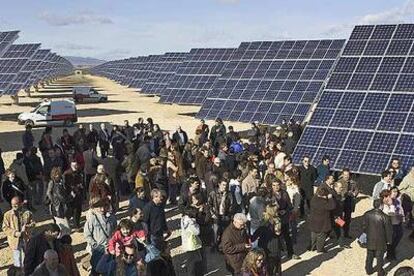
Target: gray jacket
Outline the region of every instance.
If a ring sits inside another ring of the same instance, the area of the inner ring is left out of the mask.
[[[116,218],[111,212],[109,216],[106,216],[92,210],[87,216],[87,220],[84,226],[84,235],[86,240],[88,244],[91,248],[93,250],[101,247],[105,248],[114,231],[116,230],[117,224]]]
[[[31,275],[32,276],[49,276],[50,274],[44,262],[42,262],[35,270]],[[60,264],[58,265],[58,269],[57,271],[59,276],[69,276],[69,275],[62,264]]]

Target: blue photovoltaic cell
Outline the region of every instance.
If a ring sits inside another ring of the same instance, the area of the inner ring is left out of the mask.
[[[219,99],[229,100],[240,99],[259,102],[278,103],[278,109],[271,107],[267,114],[257,104],[241,116],[234,116],[230,114],[229,118],[238,117],[240,121],[250,122],[255,121],[268,124],[276,124],[285,119],[303,120],[308,112],[311,105],[323,87],[324,81],[328,78],[332,68],[343,46],[343,40],[316,40],[314,41],[302,41],[262,42],[242,43],[225,67],[224,71],[207,97],[209,99]],[[205,112],[206,106],[202,106],[199,117],[214,118],[220,115],[213,112]],[[235,109],[231,113],[240,111]]]
[[[402,154],[400,155],[409,154],[413,152],[414,152],[414,135],[401,135],[398,142],[394,152],[396,154]]]
[[[309,157],[311,162],[313,162],[313,158],[317,150],[317,147],[303,146],[299,146],[295,148],[295,153],[296,153],[293,157],[293,162],[296,164],[300,164],[305,156]]]
[[[375,153],[367,152],[364,159],[361,165],[359,171],[362,171],[368,173],[378,174],[378,172],[382,172],[389,164],[389,163],[391,156],[390,154],[380,153]]]
[[[339,169],[342,168],[348,168],[353,171],[358,171],[362,161],[364,157],[364,153],[365,152],[361,151],[343,150],[345,151],[342,151],[337,160],[335,167]]]
[[[380,174],[389,164],[391,157],[400,157],[403,165],[407,167],[409,162],[414,162],[414,32],[414,24],[400,24],[396,25],[376,25],[356,26],[353,31],[338,62],[333,70],[333,73],[320,97],[319,102],[304,132],[309,128],[317,127],[326,131],[321,142],[317,145],[317,152],[314,159],[314,163],[318,164],[318,158],[325,151],[339,151],[340,155],[333,166],[334,170],[340,170],[344,167],[350,167],[352,171],[370,174]],[[298,143],[298,147],[306,146],[301,139]],[[312,141],[312,135],[307,134],[306,141]]]
[[[320,164],[322,161],[322,159],[325,155],[329,156],[330,160],[330,166],[335,166],[335,164],[340,152],[340,150],[336,149],[319,147],[313,159],[314,164]]]

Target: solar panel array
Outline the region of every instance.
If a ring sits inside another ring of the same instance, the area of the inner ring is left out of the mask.
[[[55,54],[50,54],[50,50],[40,50],[40,44],[12,44],[18,37],[18,31],[13,31],[11,32],[0,32],[0,95],[15,95],[22,89],[26,89],[40,81],[49,78],[53,78],[61,75],[70,73],[74,67],[65,59]]]
[[[300,40],[298,41],[268,41],[246,42],[242,43],[233,56],[205,101],[197,116],[201,118],[215,119],[219,117],[225,120],[248,122],[257,121],[261,123],[274,125],[280,123],[284,119],[293,119],[302,121],[308,112],[312,103],[320,92],[328,76],[344,45],[345,40]]]
[[[188,53],[173,52],[164,54],[159,62],[153,66],[152,72],[142,88],[142,92],[149,94],[163,95],[166,88],[173,77],[183,62],[187,57]]]
[[[373,174],[377,174],[386,168],[394,156],[401,159],[404,165],[413,164],[414,154],[414,24],[401,24],[399,25],[367,25],[355,27],[345,48],[322,95],[314,113],[302,136],[294,153],[294,160],[297,164],[304,155],[310,156],[314,163],[318,163],[323,155],[328,154],[332,159],[331,163],[333,168],[339,170],[347,166],[354,172]]]
[[[200,48],[198,49],[192,49],[185,60],[178,69],[176,74],[171,78],[166,89],[161,95],[160,102],[166,103],[189,104],[202,104],[205,99],[206,95],[210,92],[218,78],[220,77],[226,65],[235,51],[237,49],[231,48]]]

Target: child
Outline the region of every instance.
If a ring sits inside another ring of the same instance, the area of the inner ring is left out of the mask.
[[[136,244],[135,243],[135,238],[143,242],[146,238],[147,232],[144,230],[134,230],[134,224],[131,220],[127,219],[122,219],[119,224],[118,229],[113,235],[111,239],[109,240],[108,245],[108,252],[113,255],[118,256],[121,254],[123,247],[132,243]]]

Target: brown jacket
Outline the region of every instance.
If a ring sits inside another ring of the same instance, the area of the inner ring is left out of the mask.
[[[23,241],[27,242],[31,236],[31,230],[34,226],[34,223],[31,212],[26,210],[18,211],[19,217],[20,215],[21,227],[26,224],[26,230],[24,234],[19,238],[15,236],[17,231],[19,233],[18,226],[18,218],[13,210],[9,210],[4,214],[4,218],[2,228],[7,237],[8,244],[11,249],[17,249],[19,241],[19,239],[23,239]]]
[[[222,250],[224,254],[226,263],[234,270],[235,274],[240,273],[243,263],[244,259],[248,252],[245,246],[248,242],[248,237],[244,229],[240,230],[235,227],[232,222],[225,230],[222,236],[221,245]]]

